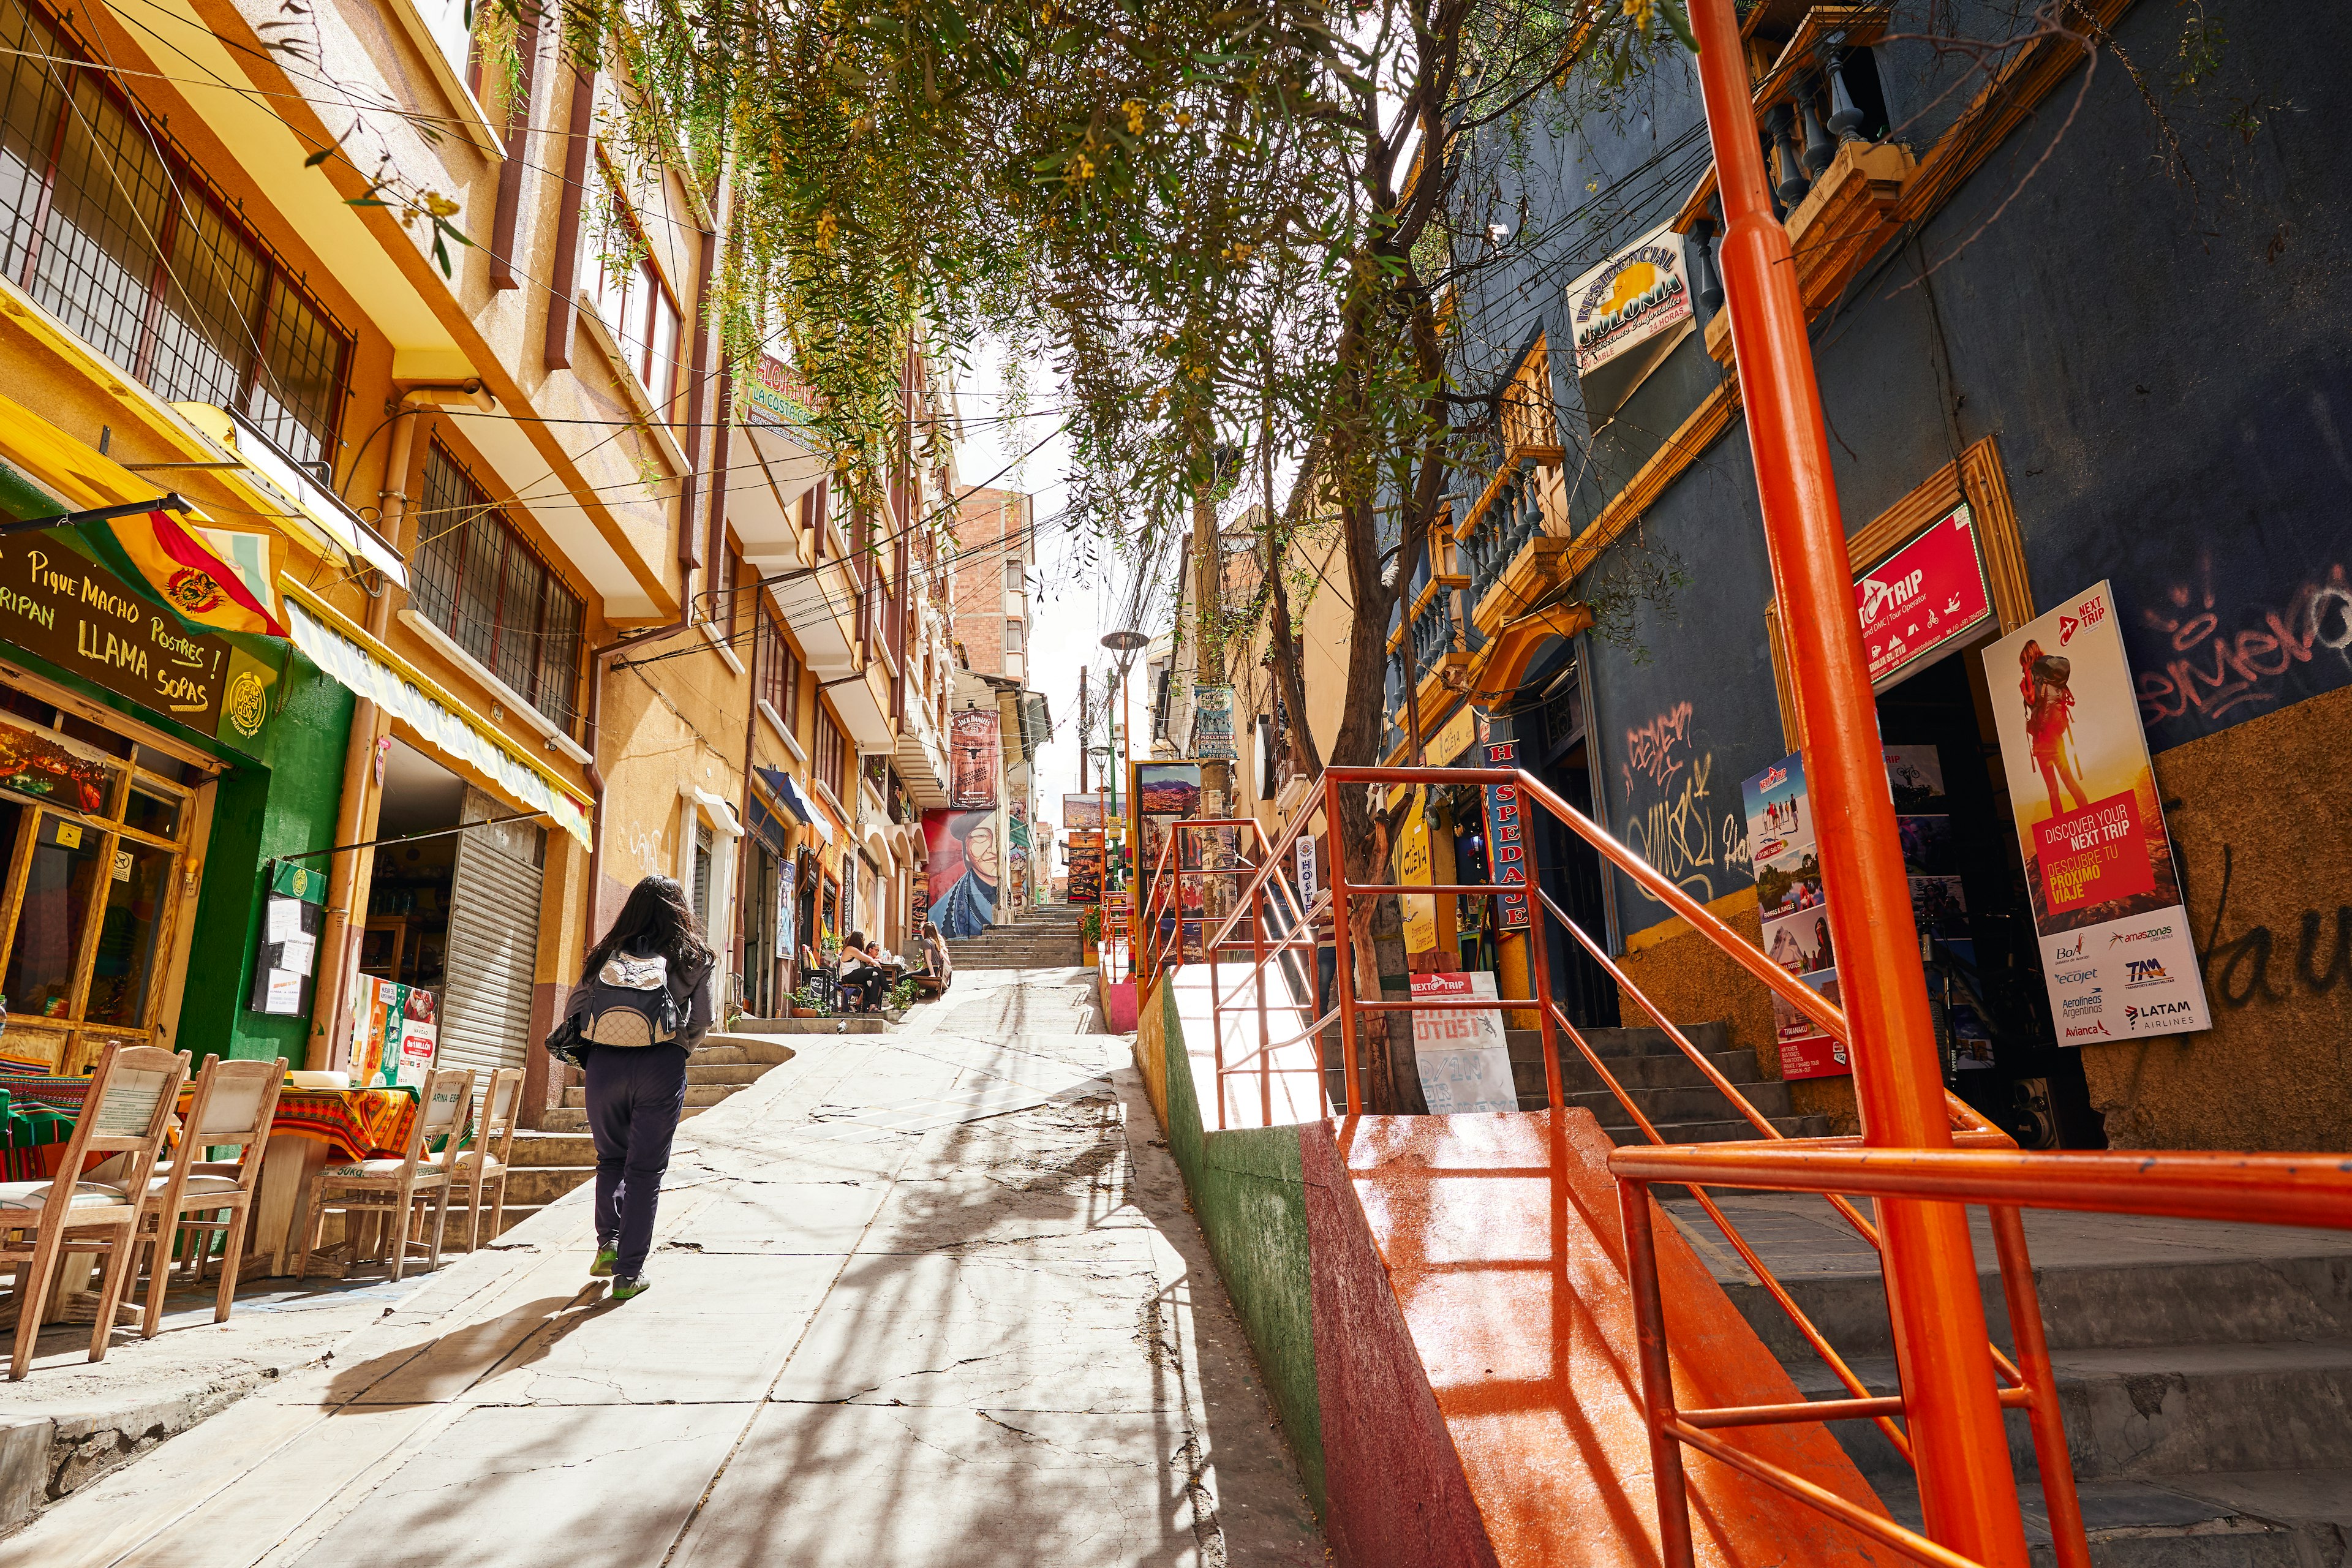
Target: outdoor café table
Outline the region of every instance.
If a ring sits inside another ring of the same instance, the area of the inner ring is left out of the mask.
[[[302,1238],[294,1234],[307,1207],[311,1184],[326,1165],[383,1155],[403,1155],[419,1103],[414,1088],[376,1088],[341,1089],[284,1089],[279,1096],[267,1148],[254,1224],[254,1252],[247,1258],[246,1272],[279,1276],[289,1272]]]

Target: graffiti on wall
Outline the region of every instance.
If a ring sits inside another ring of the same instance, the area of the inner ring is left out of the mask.
[[[1716,755],[1696,742],[1694,705],[1685,700],[1673,705],[1641,726],[1625,731],[1623,836],[1629,847],[1692,897],[1706,902],[1743,884],[1750,874],[1751,858],[1738,785],[1720,793],[1715,786]],[[1642,896],[1654,903],[1661,902],[1644,891]]]
[[[2207,553],[2190,576],[2168,584],[2142,602],[2135,663],[2141,715],[2154,750],[2168,747],[2352,680],[2352,583],[2342,562],[2265,599],[2235,599],[2216,592],[2211,557]]]
[[[2352,977],[2352,906],[2337,903],[2331,918],[2315,907],[2300,910],[2293,930],[2283,932],[2267,924],[2241,925],[2232,935],[2229,920],[2234,847],[2221,845],[2221,869],[2214,912],[2202,945],[2202,964],[2214,998],[2226,1007],[2235,1009],[2287,1003],[2297,994],[2325,997]]]
[[[958,811],[933,809],[922,814],[928,853],[929,916],[944,937],[965,938],[982,935],[995,920],[1001,857],[993,810]]]

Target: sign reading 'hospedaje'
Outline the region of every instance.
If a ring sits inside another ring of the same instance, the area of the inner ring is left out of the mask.
[[[278,671],[224,637],[191,632],[104,567],[64,544],[56,534],[0,542],[0,643],[13,644],[72,675],[121,695],[247,754],[257,754]]]

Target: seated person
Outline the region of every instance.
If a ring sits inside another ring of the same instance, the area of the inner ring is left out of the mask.
[[[892,960],[885,951],[867,949],[863,931],[853,931],[843,945],[840,953],[842,985],[857,987],[860,1012],[874,1012],[892,980]]]
[[[914,974],[918,993],[935,997],[943,994],[952,980],[951,961],[936,926],[927,920],[923,924],[919,938],[918,949],[923,964]]]

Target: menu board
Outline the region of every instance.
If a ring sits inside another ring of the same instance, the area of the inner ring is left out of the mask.
[[[1104,835],[1097,831],[1075,831],[1067,836],[1066,902],[1075,905],[1093,906],[1101,902],[1104,862]]]

